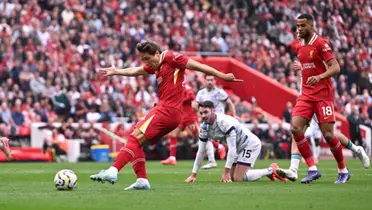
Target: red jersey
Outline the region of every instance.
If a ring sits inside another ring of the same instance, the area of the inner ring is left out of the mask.
[[[170,107],[178,109],[182,112],[183,97],[184,93],[184,89],[183,85],[185,71],[187,62],[188,62],[189,58],[183,55],[176,52],[170,51],[164,51],[160,56],[160,65],[159,69],[153,69],[145,65],[144,68],[145,71],[151,74],[155,73],[158,85],[158,91],[159,105],[161,106]]]
[[[187,84],[186,83],[185,87],[183,103],[183,118],[192,119],[198,119],[198,117],[192,106],[192,102],[195,98],[195,95],[193,90],[191,86]]]
[[[316,84],[312,86],[307,85],[306,83],[309,77],[319,75],[327,71],[327,65],[326,63],[334,57],[332,50],[326,40],[314,33],[313,37],[311,39],[308,44],[304,44],[303,40],[296,50],[298,59],[301,63],[302,67],[302,83],[301,94],[299,97],[299,99],[310,101],[334,101],[334,96],[331,78],[321,80]]]
[[[297,39],[294,39],[291,44],[291,49],[293,52],[297,52],[297,50],[301,45],[301,41]]]

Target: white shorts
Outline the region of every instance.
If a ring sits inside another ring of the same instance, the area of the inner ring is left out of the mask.
[[[256,136],[250,136],[249,138],[250,144],[248,145],[243,149],[241,151],[236,157],[234,160],[234,165],[238,164],[241,165],[249,166],[252,169],[255,163],[260,154],[261,149],[261,145],[262,147],[260,139]]]
[[[311,126],[307,128],[305,132],[305,137],[308,138],[308,139],[313,137],[315,139],[320,139],[322,138],[322,134],[320,129],[317,127],[313,127]]]

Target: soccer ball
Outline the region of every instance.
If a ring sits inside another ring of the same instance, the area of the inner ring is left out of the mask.
[[[55,187],[59,190],[71,190],[76,186],[78,179],[76,174],[72,171],[67,169],[63,169],[56,173],[54,180]]]

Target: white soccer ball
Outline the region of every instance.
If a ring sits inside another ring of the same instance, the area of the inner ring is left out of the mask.
[[[72,171],[67,169],[64,169],[56,173],[54,180],[55,187],[59,190],[71,190],[75,187],[76,187],[78,179],[76,174]]]

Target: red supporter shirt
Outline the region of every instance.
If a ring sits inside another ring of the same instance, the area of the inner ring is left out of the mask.
[[[312,86],[307,85],[306,83],[309,77],[319,75],[327,71],[327,67],[326,63],[330,60],[334,58],[332,51],[327,41],[321,37],[314,33],[314,34],[309,43],[305,45],[303,40],[296,50],[298,59],[301,63],[302,67],[302,83],[301,94],[298,99],[309,101],[334,101],[334,96],[331,78],[321,80],[316,84]]]
[[[187,84],[186,83],[185,87],[183,103],[183,118],[187,119],[191,119],[194,120],[198,119],[198,117],[192,106],[192,102],[195,98],[195,95],[193,89]]]
[[[183,97],[184,93],[184,89],[183,84],[185,71],[187,62],[188,62],[189,58],[183,55],[176,52],[170,51],[164,51],[160,56],[160,65],[159,69],[153,69],[145,65],[144,68],[145,71],[151,74],[156,74],[156,77],[158,85],[158,94],[159,102],[158,104],[162,106],[176,108],[182,111]]]

